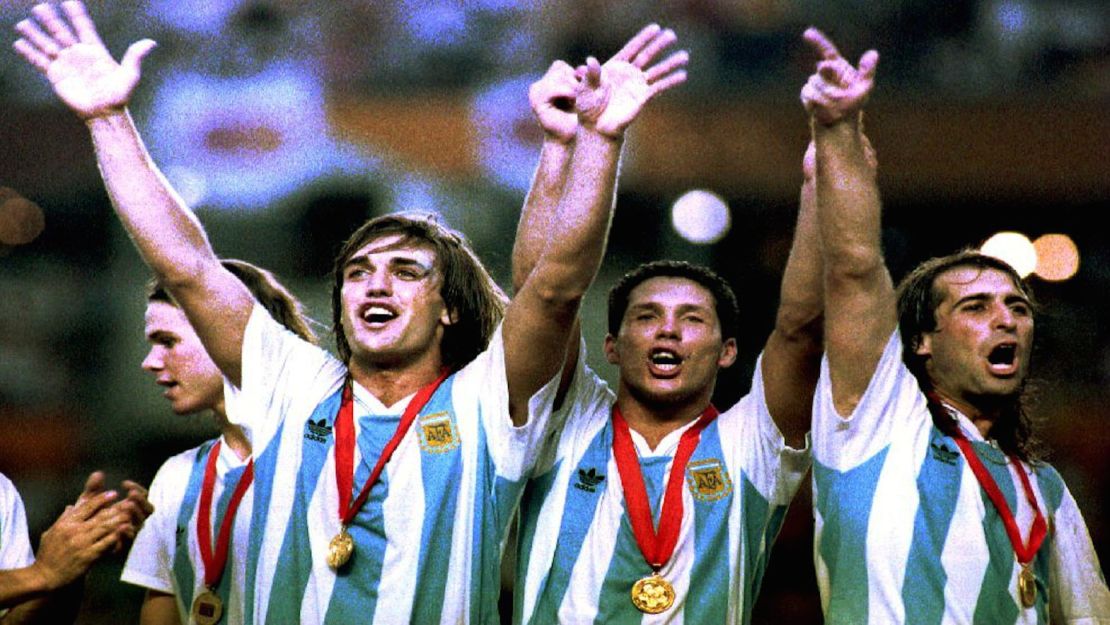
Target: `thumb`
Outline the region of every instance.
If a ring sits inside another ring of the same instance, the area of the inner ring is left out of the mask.
[[[156,42],[150,39],[143,39],[133,44],[128,48],[121,61],[122,66],[139,74],[141,69],[141,63],[144,57],[157,46]]]

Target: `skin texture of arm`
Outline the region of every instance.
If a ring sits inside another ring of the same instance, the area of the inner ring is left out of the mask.
[[[181,625],[176,604],[176,599],[174,595],[151,590],[147,590],[140,614],[140,625]]]
[[[527,421],[527,400],[567,364],[567,345],[576,336],[576,319],[580,302],[596,273],[603,255],[614,202],[618,164],[625,131],[652,97],[684,80],[685,53],[678,53],[644,71],[633,62],[645,64],[674,40],[673,33],[647,34],[630,62],[619,55],[602,66],[593,58],[576,71],[577,84],[574,99],[577,124],[567,179],[560,197],[553,220],[536,214],[550,213],[549,204],[535,203],[525,209],[521,228],[526,235],[514,250],[514,276],[525,276],[505,316],[504,335],[511,416],[518,426]],[[530,235],[531,224],[549,224],[538,258],[534,255],[541,237]]]
[[[87,124],[91,134],[99,167],[116,212],[144,260],[180,304],[214,361],[234,383],[240,382],[241,339],[254,302],[247,288],[220,264],[199,221],[172,188],[150,158],[126,108],[139,81],[141,60],[156,45],[149,39],[133,44],[118,64],[108,53],[82,3],[70,0],[61,4],[65,19],[51,5],[41,4],[32,9],[34,19],[23,20],[15,27],[22,37],[13,45],[17,52],[48,79],[59,99]]]
[[[804,182],[800,193],[799,208],[794,237],[780,288],[780,302],[773,330],[764,348],[762,370],[766,400],[770,412],[788,444],[796,448],[802,447],[809,427],[813,393],[818,379],[822,351],[823,273],[821,243],[818,230],[817,212],[815,148],[810,142],[803,160]]]
[[[860,114],[872,88],[879,55],[873,51],[865,52],[857,69],[843,58],[832,43],[819,31],[809,28],[803,37],[821,56],[817,69],[802,90],[802,101],[811,118],[811,129],[816,150],[818,219],[825,265],[825,337],[835,407],[841,416],[850,416],[865,391],[887,341],[897,322],[893,285],[882,255],[881,244],[881,206],[873,162],[869,161],[866,141],[860,129]]]

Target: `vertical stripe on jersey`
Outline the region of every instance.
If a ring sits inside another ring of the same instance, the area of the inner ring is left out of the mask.
[[[1009,590],[1016,557],[1001,517],[985,491],[979,488],[986,512],[983,520],[987,546],[990,556],[974,615],[974,624],[1014,623],[1020,611]],[[1005,456],[988,444],[975,441],[972,446],[1001,491],[1011,511],[1016,510],[1017,494],[1012,475],[1007,465]],[[1028,535],[1022,535],[1023,541]]]
[[[815,504],[824,522],[820,544],[819,554],[827,567],[830,587],[833,591],[826,613],[829,623],[859,624],[868,622],[868,575],[866,557],[866,544],[867,528],[876,487],[889,447],[887,447],[865,462],[845,472],[840,472],[815,461],[813,467],[815,487]]]
[[[741,539],[745,542],[739,552],[746,560],[742,563],[738,563],[740,574],[744,583],[741,599],[744,604],[736,607],[739,613],[743,614],[743,623],[750,623],[752,612],[770,554],[770,548],[782,526],[785,516],[786,506],[778,506],[772,507],[746,475],[742,473],[734,478],[734,488],[742,488]],[[720,593],[720,589],[728,589],[730,580],[726,579],[717,588],[725,609],[727,610],[727,593]],[[714,619],[706,622],[726,622],[727,612],[723,612],[719,615],[714,614]],[[687,614],[692,613],[689,605],[686,609]],[[728,537],[726,526],[723,536]],[[727,520],[727,516],[722,515],[722,521]]]
[[[278,558],[279,565],[273,575],[266,618],[266,622],[276,625],[300,622],[302,603],[312,566],[312,555],[306,515],[329,450],[334,443],[333,435],[324,443],[299,440],[302,445],[302,453],[290,515]],[[341,389],[316,408],[310,418],[316,423],[322,419],[334,427],[334,418],[341,399]],[[270,472],[264,481],[272,482],[274,473]],[[279,445],[284,439],[275,437],[274,442]],[[266,467],[272,470],[276,467]]]
[[[559,459],[548,472],[527,482],[519,510],[520,523],[518,537],[516,582],[514,586],[513,617],[513,625],[521,625],[524,611],[525,591],[525,581],[527,577],[529,561],[542,508],[555,483],[563,460]],[[540,580],[539,588],[541,597],[547,581],[545,573],[544,579]]]
[[[190,532],[194,531],[195,524],[191,522],[197,511],[197,504],[202,484],[207,456],[216,440],[211,440],[202,444],[194,457],[187,486],[179,509],[175,535],[175,543],[173,567],[173,573],[180,595],[179,602],[191,610],[197,573],[204,574],[194,570],[190,557]],[[226,600],[227,596],[223,593],[222,597]]]
[[[469,610],[470,623],[495,625],[501,622],[498,608],[501,591],[501,568],[502,546],[508,536],[509,526],[520,498],[525,477],[517,481],[509,480],[497,475],[493,462],[484,462],[482,467],[476,473],[475,497],[472,503],[474,524],[470,578],[472,582]],[[485,421],[479,409],[478,419],[479,435],[477,457],[487,459],[493,457],[488,448],[489,442],[484,428]],[[492,502],[487,502],[486,497],[492,497]]]
[[[622,515],[613,556],[603,582],[598,603],[598,611],[595,624],[639,622],[643,615],[631,602],[630,591],[636,581],[651,574],[653,569],[645,562],[631,527],[626,507]],[[654,526],[658,528],[662,497],[664,490],[667,471],[673,458],[669,456],[639,458],[645,488]]]
[[[930,434],[929,447],[917,477],[918,500],[929,505],[918,505],[914,521],[913,535],[902,585],[902,596],[907,622],[924,624],[941,623],[945,613],[945,587],[948,580],[941,559],[959,498],[962,473],[965,462],[956,444],[934,427]]]
[[[273,478],[276,468],[284,426],[284,421],[278,428],[272,439],[272,443],[255,458],[254,470],[253,499],[245,577],[245,611],[244,618],[246,623],[255,623],[255,599],[257,591],[257,572],[263,544],[267,516],[270,509],[273,487]]]
[[[223,490],[216,506],[215,516],[212,520],[210,526],[212,530],[212,549],[214,554],[218,532],[225,517],[236,486],[246,469],[245,465],[231,468],[223,477],[221,481]],[[232,530],[229,534],[228,551],[228,556],[216,593],[223,601],[225,606],[231,606],[231,594],[234,574],[232,570],[237,552],[235,548],[235,542],[234,519],[231,519]],[[197,575],[203,578],[204,570],[198,570]],[[225,607],[225,614],[229,613],[230,607]],[[185,605],[191,606],[191,597],[190,603]],[[203,567],[202,562],[198,565]],[[236,589],[237,594],[240,589]]]
[[[613,483],[613,476],[605,475],[606,479],[595,487],[593,492],[575,487],[579,479],[579,470],[588,473],[591,469],[595,474],[607,472],[612,445],[612,425],[610,420],[595,436],[576,467],[570,473],[565,503],[559,531],[559,539],[550,569],[550,576],[540,588],[539,595],[530,623],[541,624],[557,622],[559,607],[567,591],[571,574],[589,528],[593,524],[601,494]],[[536,494],[536,506],[542,506],[546,491]],[[534,535],[534,527],[528,538],[528,548]],[[557,475],[557,471],[552,470],[551,476]],[[531,551],[520,551],[525,555]]]
[[[1036,478],[1035,486],[1040,492],[1045,508],[1042,512],[1051,518],[1055,516],[1063,500],[1065,489],[1065,485],[1061,477],[1054,468],[1046,464],[1034,467]],[[1055,538],[1055,531],[1047,535],[1035,559],[1034,568],[1037,581],[1037,588],[1038,598],[1043,598],[1043,601],[1038,601],[1038,614],[1040,623],[1048,623],[1049,588],[1044,582],[1049,580],[1051,543]],[[1055,529],[1055,522],[1051,526]]]
[[[686,597],[678,599],[683,602],[683,620],[688,623],[723,623],[727,621],[730,557],[728,524],[733,498],[740,495],[736,492],[737,476],[728,475],[733,484],[732,492],[716,500],[702,501],[695,497],[684,498],[684,506],[693,501],[694,559],[690,573],[690,582]],[[720,443],[719,421],[715,420],[701,433],[698,445],[691,457],[690,463],[714,458],[721,463],[722,478],[726,473],[723,450]],[[765,520],[765,514],[759,514],[759,518],[746,518],[743,525],[746,535],[751,529],[761,530]],[[759,553],[760,547],[757,543],[754,551],[743,551],[749,554]],[[751,548],[750,536],[745,535],[743,540]],[[684,471],[681,479],[688,479],[689,471]],[[759,513],[745,508],[745,518],[750,512]],[[684,483],[683,496],[689,489]]]

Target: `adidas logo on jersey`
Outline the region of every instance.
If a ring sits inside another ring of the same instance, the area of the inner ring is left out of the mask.
[[[930,444],[931,454],[933,459],[949,465],[956,465],[960,455],[958,451],[950,449],[944,444],[934,442]]]
[[[317,423],[309,419],[306,424],[304,438],[316,442],[325,443],[332,432],[332,427],[327,424],[326,418],[321,418]]]
[[[573,486],[581,490],[592,493],[596,492],[596,487],[605,480],[605,476],[597,473],[595,468],[591,467],[588,471],[581,469],[578,470],[578,482]]]

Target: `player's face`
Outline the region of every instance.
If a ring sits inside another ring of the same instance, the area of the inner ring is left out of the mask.
[[[673,404],[685,402],[700,403],[709,401],[719,368],[731,365],[737,355],[734,339],[723,341],[714,298],[710,291],[690,279],[674,277],[655,277],[644,281],[632,290],[616,337],[607,336],[605,346],[608,361],[619,366],[622,387],[645,404]]]
[[[341,320],[351,351],[353,361],[377,367],[397,367],[431,357],[440,358],[439,347],[446,327],[452,322],[440,292],[441,278],[436,266],[436,254],[430,246],[411,242],[398,245],[401,235],[389,235],[372,240],[353,254],[344,267],[341,292],[342,310]]]
[[[145,336],[152,347],[140,366],[155,375],[155,382],[166,389],[163,394],[176,414],[190,414],[211,409],[219,409],[223,399],[223,386],[221,373],[206,351],[182,310],[166,302],[148,302],[145,318]]]
[[[936,311],[937,326],[935,331],[923,335],[916,353],[927,357],[926,369],[933,385],[942,396],[975,405],[977,400],[1010,395],[1019,392],[1029,367],[1034,324],[1030,303],[1006,273],[996,270],[971,267],[957,267],[940,274],[933,286],[945,295]]]

